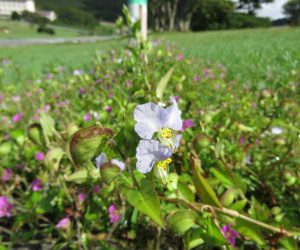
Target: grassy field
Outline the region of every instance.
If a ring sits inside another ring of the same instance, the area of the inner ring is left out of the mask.
[[[11,39],[28,38],[32,38],[63,37],[75,37],[83,34],[79,30],[61,27],[55,26],[53,26],[54,29],[56,34],[55,35],[41,34],[36,31],[37,29],[37,25],[32,25],[24,22],[20,22],[5,20],[0,20],[0,39]],[[8,31],[8,33],[3,32],[6,28]]]
[[[263,87],[270,82],[282,82],[293,69],[299,68],[300,50],[300,28],[273,28],[271,29],[262,29],[223,31],[219,31],[195,33],[174,33],[154,34],[150,38],[162,38],[176,43],[179,47],[184,49],[185,55],[195,57],[198,61],[213,62],[217,62],[225,65],[228,70],[228,77],[239,80],[246,84],[251,83]],[[14,61],[24,73],[35,74],[45,70],[52,65],[66,65],[73,68],[81,67],[91,62],[92,58],[96,51],[102,51],[110,49],[118,49],[127,43],[118,41],[111,42],[112,41],[92,44],[65,45],[51,45],[35,46],[12,48],[0,48],[0,58],[8,58]]]

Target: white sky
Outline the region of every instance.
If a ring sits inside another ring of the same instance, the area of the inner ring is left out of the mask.
[[[262,4],[262,8],[257,10],[257,12],[256,10],[257,16],[265,17],[269,17],[274,20],[275,19],[283,18],[284,16],[282,6],[289,0],[274,0],[274,2],[272,3],[266,4]]]

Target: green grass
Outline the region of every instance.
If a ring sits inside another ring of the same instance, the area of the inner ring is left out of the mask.
[[[224,64],[228,70],[228,76],[232,79],[236,79],[245,84],[253,84],[257,86],[264,87],[269,84],[274,84],[274,82],[283,83],[292,70],[299,68],[300,52],[300,28],[274,28],[270,29],[257,29],[207,32],[195,33],[171,33],[155,34],[150,37],[155,38],[161,37],[175,43],[184,50],[185,55],[193,57],[200,61],[218,63]],[[46,45],[11,48],[0,48],[0,58],[9,58],[20,67],[20,69],[24,74],[35,75],[47,70],[51,65],[64,65],[74,68],[80,68],[91,62],[96,51],[122,47],[125,42],[117,41],[110,41],[91,44],[80,44]],[[199,72],[203,70],[199,68]]]
[[[11,39],[28,38],[32,38],[63,37],[75,37],[81,35],[82,35],[80,31],[80,30],[66,28],[57,26],[53,26],[54,29],[56,33],[55,35],[41,34],[36,31],[37,29],[37,25],[33,25],[23,22],[12,21],[6,20],[0,20],[0,39]],[[5,33],[3,30],[8,27],[9,33]]]
[[[18,83],[18,79],[35,79],[40,77],[49,71],[49,70],[58,66],[62,66],[68,69],[90,69],[96,54],[106,51],[113,48],[119,48],[123,42],[120,40],[114,40],[110,41],[105,41],[96,43],[78,44],[68,44],[46,45],[6,48],[0,48],[0,58],[9,58],[18,69],[19,75],[9,72],[15,72],[14,70],[6,72],[3,82],[10,83]]]
[[[300,28],[289,28],[256,29],[206,32],[198,33],[167,33],[162,35],[162,37],[176,43],[180,47],[185,48],[185,54],[195,57],[206,62],[212,61],[222,63],[228,68],[229,74],[233,79],[238,79],[244,81],[245,83],[249,82],[257,84],[263,84],[266,82],[282,81],[290,71],[300,67]],[[154,35],[156,37],[161,35]]]

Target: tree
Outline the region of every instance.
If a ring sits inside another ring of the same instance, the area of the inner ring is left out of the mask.
[[[182,31],[188,31],[190,28],[191,21],[194,14],[197,10],[201,3],[201,0],[181,0],[179,3],[178,9],[180,10],[178,13],[178,19],[179,29]]]
[[[290,0],[290,1],[286,3],[283,7],[285,15],[286,14],[287,14],[292,25],[300,25],[300,0]]]
[[[237,7],[238,9],[242,9],[246,10],[248,14],[252,14],[253,15],[255,14],[255,10],[261,8],[261,4],[264,3],[270,3],[274,1],[275,0],[239,0],[238,3]]]

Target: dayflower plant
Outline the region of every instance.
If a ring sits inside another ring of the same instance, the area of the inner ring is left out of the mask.
[[[135,130],[138,135],[143,139],[151,140],[156,132],[157,136],[161,143],[166,146],[170,147],[174,150],[179,146],[179,142],[182,136],[176,133],[181,130],[183,123],[181,117],[181,113],[182,113],[179,109],[175,98],[171,98],[172,105],[166,108],[160,106],[150,102],[142,105],[137,106],[134,112],[134,118],[136,122],[135,126]]]

